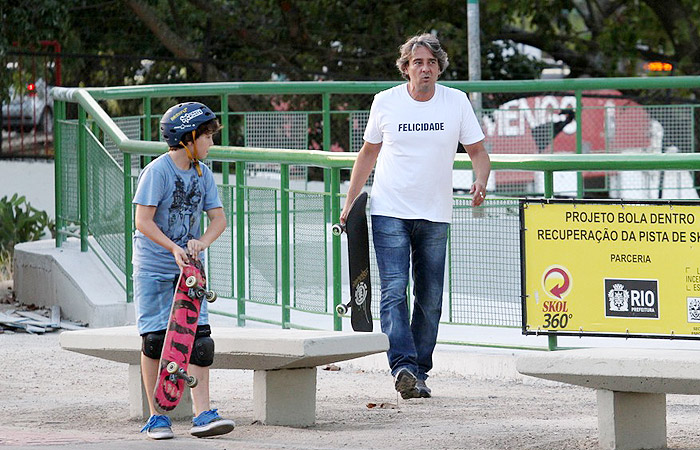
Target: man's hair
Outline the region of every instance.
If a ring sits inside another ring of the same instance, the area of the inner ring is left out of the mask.
[[[440,71],[439,74],[443,73],[449,65],[449,61],[447,53],[443,50],[437,37],[425,32],[424,34],[414,36],[407,40],[400,48],[400,55],[396,62],[396,66],[404,79],[409,79],[406,69],[413,54],[418,46],[422,46],[428,49],[433,55],[437,59]]]
[[[214,134],[221,130],[222,126],[217,119],[213,119],[201,124],[195,131],[195,136],[198,137],[202,135],[207,133]],[[182,137],[182,142],[188,145],[193,141],[191,133],[185,133]],[[179,145],[175,147],[171,147],[171,149],[177,149],[183,146]]]

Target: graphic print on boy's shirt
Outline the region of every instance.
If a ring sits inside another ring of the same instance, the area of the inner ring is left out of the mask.
[[[182,247],[186,246],[188,241],[195,238],[191,232],[199,219],[195,213],[202,198],[198,176],[192,175],[189,189],[186,189],[184,179],[180,176],[176,174],[175,186],[175,190],[173,194],[173,199],[168,211],[168,229],[166,233],[174,243]]]

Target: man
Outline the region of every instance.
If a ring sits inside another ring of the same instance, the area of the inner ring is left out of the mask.
[[[381,283],[380,317],[382,330],[389,338],[388,358],[396,389],[403,398],[431,397],[431,391],[424,383],[432,366],[432,354],[435,346],[441,312],[447,237],[452,213],[452,169],[458,141],[464,146],[473,164],[475,180],[471,187],[472,207],[483,203],[490,167],[490,160],[483,144],[484,135],[465,93],[437,84],[438,76],[449,66],[448,58],[437,38],[429,34],[422,34],[411,38],[401,46],[396,66],[408,82],[377,94],[374,99],[364,136],[364,142],[352,171],[349,189],[340,221],[345,222],[350,206],[365,183],[373,167],[377,163],[372,191],[371,206],[373,237]],[[410,321],[406,295],[410,262],[413,266],[414,298],[413,317]]]

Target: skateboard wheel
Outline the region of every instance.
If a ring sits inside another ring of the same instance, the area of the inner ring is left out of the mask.
[[[197,283],[197,280],[195,276],[188,276],[185,281],[185,285],[190,288],[194,287]]]
[[[171,374],[173,374],[177,372],[179,368],[178,364],[175,362],[170,362],[166,367],[166,371]]]
[[[188,387],[193,388],[197,386],[198,384],[198,380],[195,376],[191,376],[187,379],[186,383]]]
[[[347,313],[347,309],[346,305],[342,304],[340,304],[336,306],[336,311],[338,315],[344,315]]]
[[[343,230],[344,227],[340,224],[334,224],[331,230],[333,235],[338,236],[339,236],[342,234]]]
[[[218,295],[213,291],[206,291],[205,296],[207,301],[210,303],[214,302],[216,299],[217,301]]]

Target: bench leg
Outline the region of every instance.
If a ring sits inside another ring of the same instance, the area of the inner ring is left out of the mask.
[[[266,425],[305,426],[314,425],[315,419],[316,391],[316,367],[309,368],[277,370],[255,370],[254,375],[253,398],[255,419]]]
[[[140,364],[129,364],[129,399],[130,417],[146,420],[150,417],[150,413],[147,398],[143,384],[140,367]],[[193,415],[193,410],[190,389],[186,388],[180,401],[177,407],[167,415],[173,420],[188,419],[192,419]]]
[[[666,418],[666,394],[658,394],[621,392],[599,389],[597,393],[599,441],[600,448],[620,450],[666,448],[667,439]]]

